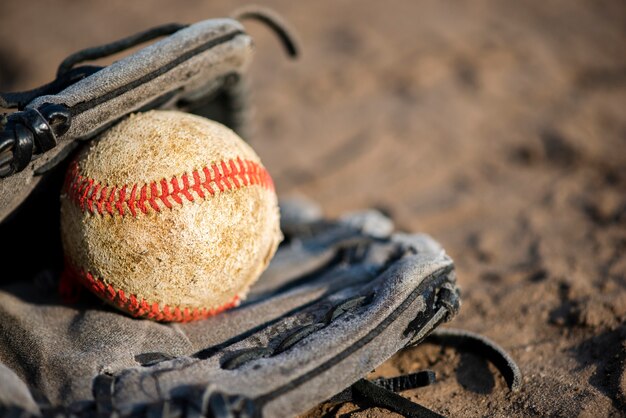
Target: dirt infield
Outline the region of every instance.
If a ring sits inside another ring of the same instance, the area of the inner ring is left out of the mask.
[[[431,387],[405,392],[405,396],[443,414],[455,416],[515,415],[586,416],[618,415],[626,409],[626,166],[626,5],[618,1],[497,2],[493,1],[292,2],[285,0],[264,3],[282,14],[298,32],[304,50],[301,60],[289,63],[273,36],[255,22],[248,26],[256,40],[257,54],[250,72],[256,108],[254,137],[249,139],[274,177],[279,195],[304,195],[321,203],[328,215],[366,207],[376,207],[391,215],[400,229],[428,233],[440,241],[456,262],[464,306],[452,326],[478,332],[502,344],[518,362],[524,374],[524,388],[516,394],[509,393],[501,376],[481,358],[428,344],[399,354],[374,372],[385,377],[424,368],[436,370],[439,381]],[[52,79],[58,62],[74,50],[110,41],[151,26],[172,21],[188,22],[227,15],[236,7],[230,2],[105,1],[99,2],[52,1],[38,4],[10,0],[3,4],[0,20],[0,90],[30,88]],[[386,410],[346,404],[338,408],[326,404],[310,412],[366,417],[386,416]]]

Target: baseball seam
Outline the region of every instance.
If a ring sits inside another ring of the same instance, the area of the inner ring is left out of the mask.
[[[236,159],[222,160],[181,175],[148,183],[140,183],[117,185],[103,184],[94,179],[82,175],[77,161],[72,162],[66,178],[64,189],[69,199],[84,212],[102,215],[139,216],[139,213],[148,214],[150,210],[159,212],[165,209],[172,209],[175,205],[182,206],[185,199],[193,203],[197,198],[205,199],[218,193],[254,185],[258,185],[269,190],[274,190],[273,181],[265,168],[258,163],[238,157]]]
[[[167,322],[189,322],[207,318],[213,316],[238,305],[240,300],[238,294],[230,301],[216,308],[193,308],[167,305],[167,304],[160,305],[156,302],[151,302],[147,301],[143,298],[139,298],[134,294],[127,294],[121,289],[116,289],[110,284],[105,283],[103,280],[86,271],[77,269],[70,263],[66,262],[66,273],[76,278],[91,291],[102,299],[122,309],[137,318],[144,318]]]

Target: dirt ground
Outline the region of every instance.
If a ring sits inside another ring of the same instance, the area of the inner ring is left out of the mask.
[[[250,140],[272,173],[281,196],[303,195],[318,201],[330,216],[358,208],[376,207],[391,215],[401,230],[427,232],[440,241],[455,260],[463,294],[463,309],[452,325],[486,335],[503,345],[519,363],[525,379],[521,392],[509,393],[501,376],[481,358],[428,344],[397,355],[375,371],[385,377],[428,367],[437,372],[438,382],[430,387],[407,392],[403,395],[440,413],[453,416],[618,416],[626,410],[626,65],[626,4],[619,1],[452,2],[382,1],[293,2],[284,0],[267,2],[296,28],[304,50],[300,60],[289,63],[273,36],[255,22],[248,25],[257,43],[257,56],[250,71],[256,107],[255,136]],[[0,89],[25,89],[52,80],[57,62],[77,49],[113,40],[157,24],[173,21],[188,22],[226,15],[236,7],[232,2],[187,1],[27,2],[8,0],[0,5]],[[337,409],[325,404],[308,415],[327,413],[359,417],[376,417],[390,414],[386,410],[346,404]]]

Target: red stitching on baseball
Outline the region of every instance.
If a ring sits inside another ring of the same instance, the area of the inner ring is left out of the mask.
[[[114,185],[112,189],[106,204],[106,209],[108,213],[112,216],[114,212],[113,211],[113,207],[112,205],[115,197],[116,189],[117,189]]]
[[[172,198],[174,199],[177,204],[182,205],[182,200],[179,195],[180,193],[180,187],[177,178],[172,178],[170,182],[171,182],[173,189],[171,193]]]
[[[200,197],[200,198],[204,199],[205,197],[204,191],[202,189],[202,184],[200,178],[200,176],[197,170],[194,170],[192,174],[193,176],[194,182],[192,186],[192,188]]]
[[[210,183],[213,181],[209,167],[205,167],[204,166],[203,171],[205,175],[205,182],[202,184],[207,190],[211,195],[214,195],[215,193],[214,189],[211,187]]]
[[[221,160],[220,164],[223,172],[223,183],[226,184],[226,188],[231,189],[232,187],[230,180],[232,175],[229,171],[227,166],[225,162]]]
[[[161,185],[161,193],[160,198],[163,203],[166,207],[171,209],[173,207],[171,203],[168,199],[169,194],[170,195],[168,186],[167,185],[167,181],[163,178],[160,183]]]
[[[144,184],[141,188],[139,201],[138,205],[140,209],[144,214],[148,214],[148,210],[145,205],[145,201],[147,200],[147,186]]]
[[[80,208],[84,210],[85,205],[85,201],[93,183],[93,180],[89,179],[87,179],[84,183],[85,185],[84,192],[80,198]]]
[[[103,210],[103,206],[105,201],[107,197],[106,193],[108,188],[105,185],[100,191],[100,197],[96,203],[96,206],[99,213],[102,214]]]
[[[232,180],[234,183],[236,188],[240,188],[241,187],[237,177],[240,173],[239,173],[234,161],[230,159],[229,164],[229,165],[231,169]]]
[[[97,194],[101,186],[100,184],[96,183],[93,187],[89,196],[87,202],[88,209],[92,212],[93,212],[93,204],[96,199]]]
[[[238,158],[217,162],[191,172],[147,184],[127,184],[111,186],[83,176],[80,172],[79,164],[75,160],[68,172],[64,186],[64,190],[70,200],[84,211],[93,214],[126,216],[128,210],[134,218],[140,213],[147,214],[151,211],[159,212],[165,208],[173,208],[172,200],[178,205],[183,205],[182,195],[190,202],[194,202],[196,198],[205,199],[215,195],[217,191],[222,192],[257,185],[269,190],[274,190],[273,182],[267,170],[258,163]],[[129,188],[130,194],[126,195]]]
[[[73,264],[66,259],[66,265],[67,273],[76,278],[85,286],[102,299],[114,305],[127,312],[134,317],[143,317],[159,321],[172,322],[188,322],[206,318],[215,315],[238,305],[240,296],[236,295],[230,302],[216,308],[194,308],[164,305],[160,305],[156,302],[151,302],[132,294],[126,294],[123,290],[114,288],[111,284],[107,284],[101,279],[88,272],[76,269]]]
[[[183,187],[181,191],[186,198],[190,201],[194,201],[193,197],[189,191],[189,183],[188,178],[186,173],[182,175]]]
[[[152,182],[150,185],[150,189],[151,193],[150,197],[148,201],[153,209],[158,212],[160,212],[160,209],[155,199],[158,198],[159,194],[158,196],[157,186],[156,182]]]
[[[136,216],[135,203],[136,196],[137,184],[134,184],[132,188],[130,197],[128,202],[127,203],[128,207],[131,212],[133,217],[135,217]]]

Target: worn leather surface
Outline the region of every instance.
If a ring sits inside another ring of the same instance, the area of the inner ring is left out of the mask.
[[[456,292],[453,263],[438,244],[426,236],[393,232],[391,221],[376,211],[353,213],[332,221],[321,218],[313,206],[283,202],[281,208],[283,215],[281,226],[286,238],[266,271],[241,306],[211,318],[187,324],[163,324],[128,317],[108,307],[87,293],[74,305],[63,304],[55,292],[58,276],[47,269],[29,280],[3,286],[0,292],[0,371],[0,381],[11,381],[15,396],[0,399],[0,405],[45,413],[55,408],[84,415],[105,411],[141,416],[155,409],[175,406],[187,414],[198,401],[206,413],[219,399],[235,410],[245,405],[266,416],[283,416],[301,413],[344,389],[404,347],[436,315],[443,313],[438,299],[444,290]]]

